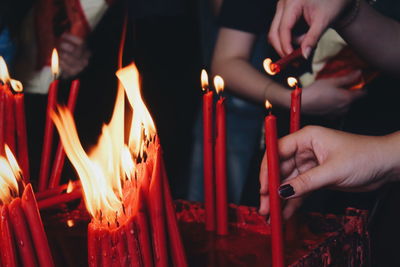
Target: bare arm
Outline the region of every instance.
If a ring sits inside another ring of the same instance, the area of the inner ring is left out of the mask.
[[[290,92],[280,85],[272,80],[266,75],[261,73],[249,63],[252,49],[256,38],[254,34],[226,28],[221,28],[215,49],[212,64],[212,70],[213,74],[217,74],[222,76],[231,91],[256,102],[262,103],[267,99],[275,105],[288,108],[290,104]]]

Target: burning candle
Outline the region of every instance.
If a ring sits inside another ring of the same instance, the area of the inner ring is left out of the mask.
[[[265,138],[267,158],[268,174],[268,186],[270,205],[271,231],[272,251],[272,266],[277,267],[284,267],[284,262],[283,244],[282,225],[281,202],[278,192],[278,188],[280,184],[280,173],[279,164],[278,145],[276,122],[276,117],[271,113],[272,105],[266,100],[266,107],[269,113],[265,119]]]
[[[9,78],[8,71],[6,64],[3,57],[0,56],[0,109],[0,154],[4,154],[3,147],[4,149],[5,135],[5,122],[6,106],[5,108],[6,102],[6,93],[8,89],[6,84]]]
[[[46,116],[44,136],[43,143],[41,163],[39,177],[39,191],[44,191],[47,187],[50,165],[51,156],[53,139],[54,127],[53,123],[51,119],[51,113],[54,109],[57,101],[57,97],[58,85],[59,81],[56,79],[58,74],[59,70],[58,54],[56,49],[54,49],[52,55],[52,61],[51,65],[52,71],[54,78],[53,82],[49,86],[47,107]]]
[[[0,255],[2,266],[6,266],[15,267],[17,266],[16,249],[13,242],[14,238],[11,228],[8,206],[7,203],[0,208],[1,212],[0,217],[0,244],[1,248]]]
[[[274,63],[272,61],[270,58],[265,59],[263,63],[264,68],[267,73],[271,75],[274,75],[278,73],[282,70],[288,65],[294,61],[302,57],[302,53],[301,48],[295,50],[290,54],[283,58],[282,58]]]
[[[201,74],[201,78],[202,88],[204,92],[203,99],[203,155],[204,189],[204,201],[206,221],[206,231],[214,231],[216,222],[215,215],[215,182],[214,178],[213,157],[213,92],[209,89],[207,72],[204,69]]]
[[[82,192],[80,187],[79,187],[70,192],[67,192],[62,194],[53,196],[48,198],[42,199],[38,201],[38,206],[40,210],[43,210],[59,206],[60,205],[65,204],[72,201],[80,199],[82,196]]]
[[[55,156],[55,158],[54,163],[49,182],[48,188],[53,188],[60,184],[59,183],[61,178],[61,176],[65,160],[65,152],[64,150],[61,142],[59,142]],[[80,86],[80,81],[78,80],[74,80],[71,85],[70,90],[70,92],[68,102],[68,108],[71,112],[73,115],[74,111]]]
[[[292,133],[299,130],[300,128],[301,107],[301,101],[302,91],[300,87],[298,85],[297,79],[296,79],[292,77],[288,77],[287,81],[290,87],[294,87],[295,88],[291,93],[291,97],[290,118],[290,133]]]
[[[17,152],[16,151],[15,133],[16,128],[15,115],[14,108],[15,104],[14,97],[10,89],[10,85],[8,84],[4,87],[8,88],[5,91],[5,111],[6,109],[5,116],[5,143],[9,146],[13,153]]]
[[[214,86],[219,97],[216,106],[216,140],[215,155],[216,197],[216,213],[219,216],[216,216],[217,226],[217,234],[222,235],[228,235],[228,211],[227,188],[226,158],[226,115],[225,98],[222,94],[224,89],[224,83],[223,79],[219,76],[215,76],[214,81]]]

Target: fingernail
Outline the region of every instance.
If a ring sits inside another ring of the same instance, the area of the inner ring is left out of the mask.
[[[303,57],[306,59],[308,59],[311,53],[311,49],[312,51],[311,47],[307,46],[309,47],[306,47],[303,51]]]
[[[279,190],[279,195],[283,198],[287,198],[294,195],[295,193],[294,188],[289,184],[285,184],[287,185],[283,185],[279,187],[278,192]]]

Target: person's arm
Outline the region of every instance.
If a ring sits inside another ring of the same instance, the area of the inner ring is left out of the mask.
[[[400,23],[382,15],[371,7],[363,0],[280,0],[277,9],[269,34],[269,39],[271,43],[280,55],[283,56],[293,51],[292,42],[292,31],[294,26],[302,16],[311,28],[304,35],[299,38],[303,54],[306,58],[311,53],[311,49],[316,47],[318,40],[327,28],[332,25],[336,25],[339,27],[338,31],[347,42],[364,58],[369,61],[375,66],[385,71],[400,74],[400,51],[396,48],[400,46]],[[341,28],[340,24],[344,24]]]
[[[250,56],[255,40],[255,35],[247,32],[222,27],[220,31],[214,53],[212,64],[212,71],[213,75],[222,75],[228,88],[235,93],[259,103],[264,103],[267,98],[274,105],[286,108],[290,107],[290,90],[285,89],[283,86],[275,82],[266,75],[260,72],[250,64]],[[323,115],[335,115],[345,113],[353,101],[365,94],[361,91],[350,91],[344,88],[359,79],[360,72],[355,72],[345,76],[329,79],[318,80],[309,86],[303,89],[302,104],[302,112],[306,114]]]
[[[212,73],[223,77],[228,88],[239,95],[262,104],[267,99],[273,104],[288,108],[290,101],[290,92],[277,83],[270,79],[266,74],[262,74],[250,64],[250,56],[252,51],[256,36],[253,34],[224,27],[220,29],[216,45],[212,62]]]
[[[374,190],[386,183],[400,180],[400,136],[400,132],[385,136],[377,137],[357,135],[315,126],[308,126],[297,132],[280,139],[279,144],[280,163],[283,183],[278,190],[281,198],[290,199],[284,209],[293,211],[294,199],[321,188],[328,188],[340,190],[357,192]],[[265,193],[268,187],[267,176],[267,157],[263,158],[260,174],[261,192]],[[259,212],[268,213],[268,196],[261,194],[260,204],[263,209]]]

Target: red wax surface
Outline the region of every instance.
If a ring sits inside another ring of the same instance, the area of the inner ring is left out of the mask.
[[[272,64],[276,65],[276,67],[275,71],[278,72],[279,72],[285,68],[286,66],[299,59],[302,58],[302,53],[301,48],[299,48],[295,50],[290,54],[282,58],[274,63]]]
[[[4,150],[5,134],[5,125],[6,101],[6,86],[5,86],[0,83],[0,154],[4,154]]]
[[[206,220],[206,229],[209,231],[214,231],[216,222],[215,215],[216,217],[215,200],[215,190],[214,167],[213,153],[214,155],[213,146],[213,91],[208,91],[203,96],[203,155],[204,189],[204,199],[207,219]]]
[[[34,194],[30,183],[25,188],[21,200],[21,205],[25,215],[28,226],[29,227],[33,243],[36,253],[39,265],[39,266],[44,267],[50,267],[54,266],[54,264],[48,242],[46,234],[44,230],[42,222]]]
[[[62,145],[61,140],[58,145],[56,153],[50,178],[48,186],[48,188],[53,188],[59,185],[64,165],[66,155]],[[74,80],[71,85],[70,90],[70,91],[67,108],[71,111],[71,114],[73,114],[75,109],[77,98],[79,92],[80,84],[79,80]]]
[[[0,245],[1,249],[0,252],[1,266],[8,267],[16,267],[17,265],[16,250],[15,245],[13,241],[14,237],[12,232],[10,223],[11,223],[8,209],[8,205],[4,205],[1,207],[0,222]]]
[[[23,173],[25,184],[29,183],[30,174],[29,169],[28,145],[27,138],[26,121],[25,114],[24,93],[17,93],[15,96],[15,104],[16,124],[17,146],[17,157],[19,165]]]
[[[46,114],[46,118],[44,135],[42,153],[40,170],[39,177],[39,188],[38,186],[39,191],[43,191],[47,188],[48,184],[51,156],[53,140],[54,129],[54,125],[51,118],[51,113],[54,109],[57,101],[57,97],[58,85],[59,81],[55,79],[50,85],[48,95],[48,100]]]
[[[5,142],[9,147],[14,155],[18,155],[16,153],[16,148],[15,135],[16,129],[15,114],[14,109],[15,103],[14,96],[9,88],[9,86],[6,86],[7,90],[5,92],[5,102],[6,100],[5,107]]]
[[[292,133],[299,130],[300,128],[301,108],[301,103],[302,89],[297,86],[296,87],[291,93],[291,99],[290,118],[290,133]]]
[[[89,223],[88,228],[87,240],[88,244],[88,263],[89,267],[95,267],[100,266],[101,259],[100,256],[99,236],[99,232],[95,225],[91,223]]]
[[[265,135],[268,170],[268,186],[270,205],[271,230],[272,248],[272,259],[274,267],[284,267],[283,248],[282,220],[281,205],[281,200],[278,193],[278,188],[280,184],[280,179],[279,158],[277,145],[278,139],[277,140],[276,117],[271,114],[265,117]]]
[[[82,189],[80,187],[73,189],[73,191],[69,193],[65,193],[47,198],[39,200],[38,202],[38,206],[40,210],[42,210],[52,208],[57,208],[58,205],[65,204],[72,201],[79,199],[82,197]]]
[[[226,154],[226,117],[225,98],[221,97],[217,102],[216,107],[216,135],[215,158],[215,169],[216,191],[216,210],[217,234],[222,235],[228,234],[228,213],[227,215],[228,207],[227,184]]]

